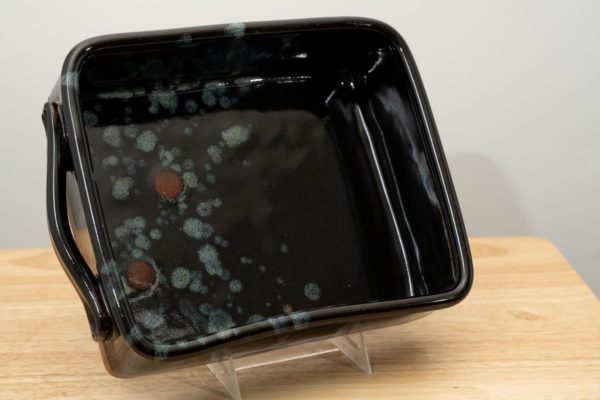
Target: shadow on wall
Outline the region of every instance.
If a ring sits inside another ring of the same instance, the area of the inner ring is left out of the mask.
[[[472,236],[495,236],[528,235],[533,234],[523,211],[520,206],[515,192],[508,177],[502,169],[493,159],[477,154],[448,154],[448,162],[468,234]]]

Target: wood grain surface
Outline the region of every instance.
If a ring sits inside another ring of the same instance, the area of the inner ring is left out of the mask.
[[[242,394],[245,399],[416,399],[431,398],[454,399],[600,399],[600,302],[551,243],[540,238],[486,238],[471,240],[475,266],[475,282],[471,293],[466,300],[454,307],[436,312],[423,319],[404,325],[366,333],[373,369],[372,376],[364,375],[338,352],[241,371],[239,375]],[[111,377],[104,369],[97,346],[91,339],[82,306],[50,249],[20,249],[16,250],[0,250],[0,399],[228,399],[217,380],[203,367],[147,377],[125,380]]]

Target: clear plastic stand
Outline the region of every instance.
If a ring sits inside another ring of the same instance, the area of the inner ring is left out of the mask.
[[[306,358],[339,351],[343,354],[364,372],[370,375],[372,371],[364,335],[361,331],[360,333],[346,333],[329,340],[321,342],[316,345],[311,346],[310,350],[306,349],[296,349],[296,353],[292,350],[287,349],[284,357],[279,358],[271,357],[263,361],[253,357],[249,357],[252,361],[247,364],[241,364],[242,359],[236,361],[241,365],[235,366],[233,357],[229,355],[223,355],[220,361],[206,365],[209,369],[220,382],[233,400],[241,400],[242,398],[239,386],[237,372],[247,369]],[[330,347],[332,343],[334,347]],[[328,346],[323,346],[328,343]]]

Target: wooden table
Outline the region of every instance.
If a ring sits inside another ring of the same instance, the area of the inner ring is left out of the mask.
[[[373,369],[372,376],[364,375],[339,353],[335,353],[242,371],[239,376],[244,399],[331,399],[370,398],[411,399],[415,398],[482,399],[600,399],[600,302],[551,243],[539,238],[487,238],[471,240],[475,264],[475,281],[471,294],[458,306],[434,313],[419,321],[367,333],[367,337]],[[94,399],[99,398],[122,399],[228,399],[217,380],[204,367],[149,377],[125,380],[113,378],[104,371],[97,345],[92,341],[82,307],[73,290],[50,249],[0,250],[0,398],[31,399]]]

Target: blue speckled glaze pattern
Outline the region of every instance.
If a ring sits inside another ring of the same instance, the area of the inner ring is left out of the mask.
[[[429,231],[446,229],[439,220],[404,220],[400,228],[392,226],[382,198],[380,176],[363,136],[360,108],[364,109],[368,123],[380,128],[389,124],[356,100],[360,92],[372,92],[371,102],[383,101],[396,82],[387,82],[387,68],[399,68],[384,39],[377,35],[354,34],[302,35],[246,36],[243,23],[225,26],[222,39],[197,41],[191,34],[182,34],[170,45],[151,52],[124,48],[90,56],[79,73],[62,77],[63,84],[76,86],[98,195],[115,263],[109,265],[120,279],[112,285],[123,293],[135,321],[129,334],[146,338],[155,344],[157,358],[169,344],[201,341],[209,335],[232,336],[240,326],[267,320],[277,332],[289,319],[300,329],[310,321],[310,310],[347,305],[399,299],[435,293],[454,286],[457,278],[450,269],[441,279],[434,265],[449,265],[449,246]],[[420,254],[412,236],[418,231],[438,242],[439,254]],[[433,209],[439,205],[426,169],[422,175]],[[409,115],[413,111],[409,98],[395,98]]]

